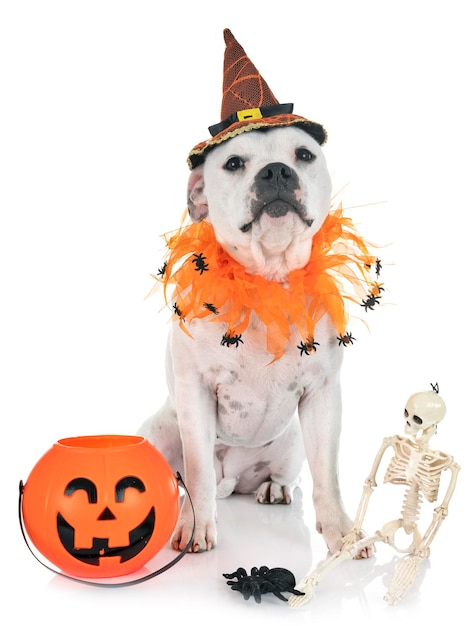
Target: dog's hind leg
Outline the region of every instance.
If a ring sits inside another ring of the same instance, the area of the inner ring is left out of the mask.
[[[182,446],[176,414],[173,404],[169,398],[157,413],[147,419],[141,426],[138,431],[138,435],[146,438],[158,449],[168,462],[175,473],[179,473],[184,478],[184,470]]]
[[[238,493],[255,493],[256,502],[267,504],[290,504],[294,487],[298,484],[304,458],[301,433],[298,421],[294,418],[292,423],[283,434],[271,442],[258,448],[236,447],[226,449],[223,456],[221,452],[215,456],[220,463],[218,467],[218,497],[225,497],[234,491]]]
[[[256,501],[263,504],[290,504],[292,500],[292,494],[299,481],[300,472],[305,458],[301,431],[299,422],[295,416],[286,432],[265,448],[271,456],[269,478],[261,483],[256,491]]]
[[[274,481],[267,481],[261,484],[256,492],[256,502],[263,504],[290,504],[292,501],[292,496],[295,485],[282,485]]]
[[[217,498],[220,499],[226,498],[234,492],[237,484],[237,480],[236,476],[231,478],[223,478],[218,482],[217,487]]]

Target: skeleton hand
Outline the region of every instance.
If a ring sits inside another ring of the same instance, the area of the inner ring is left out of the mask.
[[[353,528],[343,537],[342,542],[341,552],[350,551],[354,548],[354,544],[355,544],[360,540],[362,535],[360,531],[355,528]],[[352,556],[353,556],[354,551],[353,549]]]
[[[375,549],[374,544],[365,546],[359,548],[357,545],[360,540],[365,536],[363,532],[354,527],[342,539],[343,544],[340,552],[349,552],[352,559],[358,559],[369,558],[373,553]]]

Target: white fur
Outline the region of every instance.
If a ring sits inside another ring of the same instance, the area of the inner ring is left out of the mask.
[[[192,551],[209,550],[216,545],[216,497],[224,497],[233,492],[255,493],[257,501],[264,503],[289,503],[306,454],[312,475],[317,525],[331,551],[336,551],[352,523],[345,513],[340,496],[337,474],[337,462],[341,417],[341,396],[339,380],[342,353],[330,320],[325,316],[316,326],[317,352],[302,356],[297,346],[301,339],[295,330],[283,357],[267,366],[273,357],[266,352],[266,327],[253,315],[240,346],[222,346],[220,342],[226,330],[225,324],[195,320],[190,327],[193,338],[188,337],[175,323],[171,329],[166,360],[169,396],[163,407],[143,424],[139,432],[150,440],[166,457],[174,469],[184,476],[196,510],[196,532]],[[190,214],[194,220],[207,219],[212,223],[219,241],[227,252],[252,272],[283,283],[290,271],[304,266],[309,259],[312,237],[322,224],[329,210],[331,184],[321,147],[305,131],[292,127],[246,133],[225,142],[209,153],[204,164],[190,174],[188,195]],[[272,163],[286,164],[300,181],[292,196],[304,209],[298,213],[291,209],[278,217],[264,211],[244,233],[242,227],[254,219],[251,202],[261,194],[254,184],[261,169]],[[185,501],[172,540],[173,548],[183,549],[191,535],[193,520],[189,506]],[[230,158],[240,158],[244,166],[231,172],[224,167]],[[316,157],[308,161],[298,159],[300,147],[308,150]]]

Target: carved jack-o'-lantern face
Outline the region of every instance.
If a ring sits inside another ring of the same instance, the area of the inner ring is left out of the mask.
[[[102,436],[73,438],[59,441],[37,463],[25,484],[22,505],[25,526],[33,543],[46,558],[70,575],[88,577],[104,577],[124,575],[136,570],[150,560],[163,546],[169,538],[175,526],[179,511],[178,483],[170,467],[160,453],[146,440],[140,437]]]
[[[77,528],[95,529],[90,547],[80,547],[80,542],[76,538],[75,526],[70,523],[70,516],[66,519],[60,511],[57,515],[57,527],[59,538],[66,551],[75,558],[85,563],[98,566],[101,558],[114,557],[119,557],[121,563],[135,557],[146,545],[152,536],[155,526],[155,509],[153,505],[144,519],[134,527],[134,518],[144,511],[144,506],[133,496],[128,494],[125,500],[125,491],[133,488],[142,494],[147,490],[141,479],[133,476],[125,476],[116,483],[114,491],[116,504],[121,503],[122,507],[117,505],[112,509],[106,504],[94,523],[93,518],[101,507],[91,507],[89,514],[84,516],[86,505],[80,501],[78,511],[72,512],[72,517],[80,516],[77,522]],[[67,497],[78,499],[77,492],[84,491],[90,505],[98,505],[98,488],[93,481],[87,478],[80,477],[71,480],[66,487],[64,493]],[[116,529],[118,525],[125,529],[127,536],[122,538],[127,542],[123,545],[110,545],[110,538],[116,535]],[[87,545],[90,541],[86,541],[83,545]]]

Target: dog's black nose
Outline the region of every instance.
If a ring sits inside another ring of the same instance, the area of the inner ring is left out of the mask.
[[[294,171],[290,167],[283,163],[280,162],[268,163],[258,174],[256,177],[260,183],[262,180],[265,184],[286,188],[292,185],[297,186],[297,177]]]
[[[286,215],[287,211],[292,211],[300,215],[304,215],[305,211],[297,196],[297,192],[300,188],[300,181],[298,175],[294,170],[284,163],[280,162],[274,162],[266,165],[256,174],[251,190],[254,194],[251,205],[251,208],[254,219],[259,219],[263,212],[273,217],[280,217]],[[247,232],[250,228],[251,223],[245,225],[241,228],[242,232]]]

